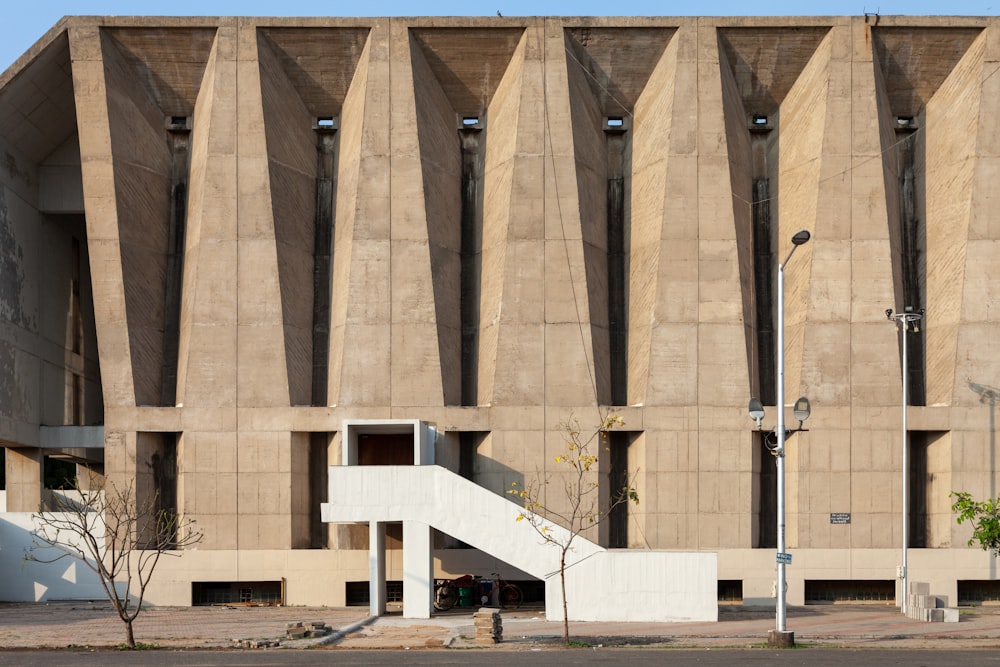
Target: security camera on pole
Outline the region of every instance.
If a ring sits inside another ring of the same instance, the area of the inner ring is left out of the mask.
[[[908,429],[907,422],[908,390],[908,358],[907,335],[909,331],[919,332],[919,322],[922,318],[924,310],[915,311],[912,306],[906,306],[903,313],[894,313],[892,309],[887,309],[885,313],[888,320],[895,322],[902,335],[902,353],[901,357],[902,375],[902,507],[901,511],[902,531],[901,564],[898,571],[898,576],[901,581],[900,610],[902,614],[907,614],[908,580],[907,552],[909,537],[909,521],[908,510],[909,506],[908,467]]]

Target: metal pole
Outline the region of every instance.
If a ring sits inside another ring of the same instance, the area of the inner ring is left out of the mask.
[[[901,589],[900,609],[903,614],[907,614],[908,576],[909,506],[909,470],[908,455],[909,447],[907,418],[909,401],[908,394],[908,332],[912,323],[918,322],[922,317],[922,313],[908,309],[902,313],[894,313],[891,309],[886,311],[887,317],[896,322],[902,336],[902,353],[901,357],[902,371],[902,465],[902,505],[901,509],[902,529],[901,562],[899,574],[901,582]]]
[[[775,428],[776,442],[775,450],[777,473],[777,554],[785,554],[785,466],[784,375],[784,267],[791,255],[791,251],[784,263],[778,265],[777,356],[777,383],[776,390],[777,424]],[[786,631],[786,564],[779,560],[777,564],[777,577],[776,630],[781,633]]]
[[[902,469],[902,550],[901,581],[902,585],[901,602],[901,613],[905,615],[907,611],[908,582],[907,559],[908,537],[908,433],[907,423],[908,403],[908,361],[907,334],[909,326],[909,318],[904,314],[901,319],[902,330]]]

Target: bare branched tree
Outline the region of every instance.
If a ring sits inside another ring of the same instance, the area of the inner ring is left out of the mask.
[[[608,413],[599,426],[585,433],[574,416],[557,426],[565,435],[566,451],[555,458],[555,463],[566,468],[562,475],[564,505],[549,501],[545,491],[552,482],[552,476],[536,471],[535,478],[521,486],[514,481],[507,493],[518,497],[524,503],[524,510],[517,516],[517,521],[528,521],[545,542],[559,549],[560,555],[559,571],[562,595],[564,643],[570,645],[566,585],[566,559],[577,537],[586,530],[596,527],[608,518],[614,508],[627,503],[638,503],[638,494],[635,487],[636,472],[625,477],[626,483],[620,488],[610,489],[610,498],[606,505],[602,506],[599,490],[598,459],[599,448],[607,449],[608,431],[624,426],[623,417]],[[558,532],[551,530],[549,521],[561,525],[567,532]]]
[[[49,507],[43,507],[34,516],[33,542],[26,559],[41,563],[51,563],[68,558],[78,560],[96,574],[107,597],[126,627],[127,646],[136,649],[132,624],[141,611],[146,590],[161,556],[179,556],[178,551],[199,543],[204,533],[196,529],[194,520],[181,517],[174,510],[162,508],[156,495],[138,502],[133,484],[85,489],[77,481],[73,483],[74,498],[55,493]]]

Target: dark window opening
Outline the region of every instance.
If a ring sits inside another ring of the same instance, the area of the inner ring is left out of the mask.
[[[926,209],[925,202],[926,190],[924,145],[916,133],[903,132],[895,147],[897,156],[899,211],[898,227],[890,232],[898,244],[898,257],[894,255],[894,263],[898,263],[901,284],[897,299],[901,296],[904,312],[922,312],[922,305],[925,301],[926,279]],[[926,404],[925,365],[925,344],[919,321],[918,326],[905,329],[900,335],[907,338],[908,398],[910,405],[922,406]]]
[[[939,431],[909,431],[908,468],[908,547],[913,548],[939,548],[950,544],[950,532],[940,526],[940,517],[944,514],[951,516],[947,495],[950,491],[945,480],[950,479],[951,465],[950,440],[946,438],[947,432]]]
[[[369,582],[365,581],[350,581],[345,583],[345,606],[368,606],[370,603],[370,595]]]
[[[758,485],[758,533],[755,548],[777,548],[777,471],[776,460],[766,443],[766,433],[755,433],[754,440],[759,462]]]
[[[471,481],[475,481],[476,463],[479,448],[490,432],[459,432],[459,467],[458,472],[460,476]],[[472,549],[471,545],[459,540],[454,540],[454,548],[465,549]]]
[[[310,433],[309,448],[309,484],[310,500],[309,504],[310,520],[310,548],[321,549],[329,547],[330,524],[324,523],[322,519],[321,504],[327,500],[328,480],[328,468],[330,464],[328,457],[328,450],[330,435],[324,432]]]
[[[485,135],[477,117],[466,116],[458,132],[460,141],[462,168],[460,185],[460,240],[459,309],[460,333],[459,357],[460,371],[457,399],[461,405],[471,406],[478,405],[480,318],[482,266]]]
[[[1000,605],[1000,580],[958,580],[957,585],[958,604],[964,606]]]
[[[624,117],[610,116],[604,119],[604,128],[605,132],[614,133],[624,133],[627,129],[626,121]]]
[[[911,130],[916,129],[916,126],[914,118],[910,116],[898,116],[896,119],[896,130]]]
[[[719,580],[717,586],[717,601],[720,603],[742,603],[743,599],[743,584],[742,580]]]
[[[895,601],[895,580],[805,580],[805,604],[847,604],[886,603]]]
[[[175,133],[178,135],[184,135],[190,132],[189,118],[186,116],[169,116],[165,121],[165,127],[168,132]]]
[[[464,431],[459,433],[459,475],[468,480],[474,480],[475,474],[476,458],[479,446],[481,445],[489,434],[489,432]]]
[[[76,464],[69,460],[44,456],[43,471],[44,486],[46,489],[59,490],[64,490],[73,489],[76,476]]]
[[[414,436],[411,432],[402,434],[362,434],[358,436],[358,465],[414,465]]]
[[[157,512],[165,512],[171,514],[177,514],[178,480],[177,447],[179,433],[163,433],[160,448],[152,454],[150,462],[156,496],[155,500]],[[166,537],[171,544],[175,542],[177,535],[173,534]]]
[[[755,314],[757,365],[757,376],[760,398],[764,405],[774,405],[776,398],[776,369],[775,354],[776,348],[774,282],[776,256],[772,244],[774,223],[771,212],[770,183],[768,177],[754,178],[753,187],[752,223],[754,262]]]
[[[312,315],[312,371],[310,395],[310,403],[314,406],[326,406],[328,395],[330,320],[332,305],[332,285],[335,227],[335,198],[336,180],[335,171],[337,148],[336,122],[333,117],[317,118],[317,157],[315,187],[316,201],[313,235],[313,251],[312,282],[313,292]]]
[[[628,170],[627,158],[629,138],[623,128],[606,128],[607,177],[606,190],[606,229],[605,233],[607,284],[608,351],[606,359],[608,366],[607,385],[598,387],[599,400],[613,405],[625,405],[628,401],[628,257],[626,252],[629,222],[626,212],[626,174]]]
[[[766,132],[772,129],[770,119],[767,115],[761,114],[754,114],[750,116],[749,129],[752,132]]]
[[[386,601],[390,603],[400,603],[404,600],[403,596],[404,590],[402,581],[386,581]]]
[[[192,606],[227,605],[262,606],[280,606],[284,604],[284,581],[231,582],[192,582]]]
[[[623,490],[627,487],[629,482],[628,459],[628,448],[632,434],[624,431],[612,431],[607,434],[610,457],[609,484],[611,503],[619,499]],[[613,506],[608,513],[608,548],[628,548],[628,540],[629,501],[627,499]]]

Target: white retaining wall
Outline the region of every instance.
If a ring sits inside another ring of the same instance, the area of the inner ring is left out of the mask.
[[[31,533],[36,527],[31,513],[4,513],[0,518],[0,573],[0,600],[34,602],[52,600],[105,600],[106,596],[97,576],[81,562],[73,558],[67,557],[53,563],[28,562],[25,558],[32,543]],[[47,549],[37,554],[42,558],[53,558],[59,554],[55,549]],[[103,543],[103,532],[97,538]]]

